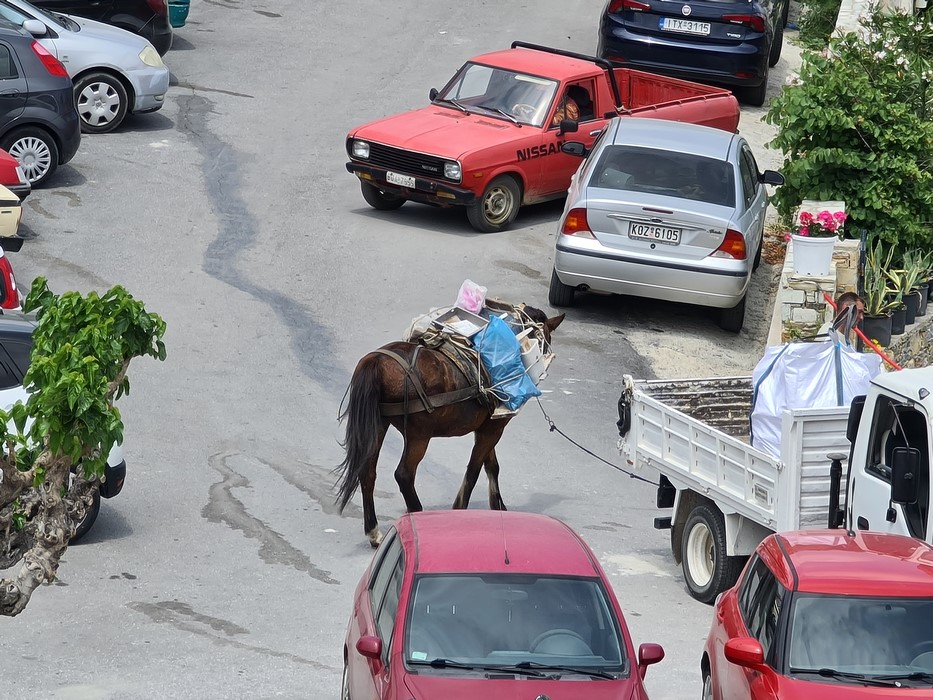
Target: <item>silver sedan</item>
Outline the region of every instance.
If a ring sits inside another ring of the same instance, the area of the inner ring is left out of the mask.
[[[765,185],[783,185],[783,176],[773,170],[760,173],[747,141],[741,135],[707,127],[656,119],[624,117],[612,120],[588,153],[580,142],[564,143],[564,152],[587,157],[574,174],[560,225],[548,299],[553,306],[571,306],[578,291],[630,295],[721,308],[720,325],[728,331],[739,332],[744,324],[746,294],[752,272],[760,261],[768,193]]]

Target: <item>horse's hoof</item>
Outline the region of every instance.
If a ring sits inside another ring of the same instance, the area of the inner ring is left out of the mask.
[[[370,543],[373,548],[377,548],[383,540],[383,535],[378,528],[373,528],[367,535]]]

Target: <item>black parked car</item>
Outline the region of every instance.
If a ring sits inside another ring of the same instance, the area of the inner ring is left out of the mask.
[[[167,0],[30,0],[34,5],[57,12],[86,18],[110,24],[141,35],[152,43],[160,55],[164,56],[172,45],[173,31],[170,21]]]
[[[58,166],[71,160],[77,151],[81,137],[80,123],[75,101],[72,81],[63,64],[22,28],[0,18],[0,121],[0,146],[18,160],[30,184],[34,187],[42,184],[54,173]]]
[[[620,65],[686,79],[742,87],[740,99],[756,106],[762,106],[766,98],[769,71],[780,59],[789,0],[608,0],[599,27],[598,55]]]

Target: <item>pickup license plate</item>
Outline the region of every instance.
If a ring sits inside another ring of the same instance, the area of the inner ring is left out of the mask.
[[[645,240],[673,245],[678,245],[680,242],[682,229],[655,225],[636,224],[632,223],[630,228],[629,237],[633,239]]]
[[[704,35],[710,34],[710,25],[709,23],[670,17],[663,17],[659,23],[660,29],[666,31]]]
[[[415,178],[410,176],[402,175],[387,171],[386,176],[386,182],[408,188],[415,188]]]

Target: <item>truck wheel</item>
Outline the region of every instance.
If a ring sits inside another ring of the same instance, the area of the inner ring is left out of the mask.
[[[704,504],[694,508],[685,524],[682,546],[682,569],[688,590],[692,597],[704,603],[711,604],[719,594],[733,586],[737,580],[744,564],[744,558],[740,556],[726,556],[726,545],[725,524],[721,513]]]
[[[734,333],[739,333],[742,329],[744,325],[745,312],[747,295],[742,297],[742,300],[735,307],[722,309],[720,313],[720,327],[724,330]]]
[[[575,290],[574,288],[561,282],[556,273],[556,269],[552,269],[552,274],[550,280],[548,300],[551,306],[556,307],[566,307],[573,306]]]
[[[361,180],[361,189],[364,200],[372,207],[378,210],[394,210],[399,208],[407,201],[405,198],[390,192],[385,191],[367,182]]]
[[[72,538],[70,539],[69,544],[75,544],[85,536],[90,531],[96,520],[99,514],[101,506],[101,499],[99,487],[95,486],[93,492],[93,499],[91,507],[87,510],[84,518],[78,525]]]
[[[500,176],[489,184],[481,197],[467,207],[467,212],[470,223],[476,230],[486,233],[504,230],[513,222],[517,215],[520,204],[520,194],[519,187],[514,178],[507,176]]]
[[[782,51],[784,32],[783,24],[779,23],[777,27],[775,27],[773,39],[769,55],[769,67],[775,67],[779,61]]]

